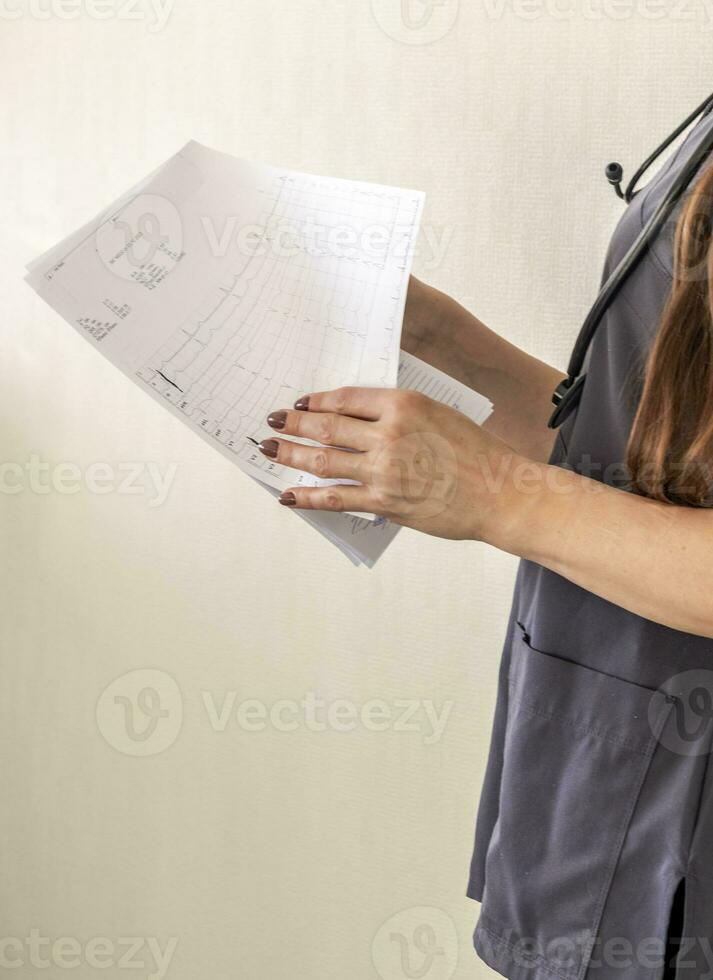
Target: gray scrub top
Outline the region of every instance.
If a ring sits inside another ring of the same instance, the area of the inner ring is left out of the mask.
[[[670,629],[624,610],[531,562],[521,562],[501,666],[489,757],[479,806],[468,896],[482,903],[474,935],[475,950],[494,970],[513,980],[660,980],[674,892],[682,881],[685,892],[683,978],[713,977],[713,770],[710,766],[713,692],[713,640]],[[559,431],[550,462],[624,489],[626,445],[640,392],[646,357],[671,286],[673,229],[680,207],[615,300],[599,328],[588,355],[587,376],[580,405]],[[669,187],[688,155],[713,125],[713,113],[702,118],[648,186],[635,197],[618,224],[606,260],[604,277],[621,258]]]

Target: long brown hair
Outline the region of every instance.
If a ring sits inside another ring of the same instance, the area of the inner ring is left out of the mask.
[[[647,363],[642,394],[629,438],[627,463],[632,490],[661,501],[697,507],[713,506],[713,303],[713,165],[696,181],[683,207],[676,226],[674,242],[673,283]]]

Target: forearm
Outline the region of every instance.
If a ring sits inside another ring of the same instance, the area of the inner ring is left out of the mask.
[[[486,396],[494,403],[494,410],[485,427],[519,452],[542,461],[548,460],[555,434],[546,425],[552,409],[551,395],[564,374],[503,339],[450,297],[416,280],[412,280],[406,310],[402,343],[405,349]]]
[[[514,484],[508,481],[508,518],[502,521],[495,535],[498,546],[542,565],[580,586],[632,612],[678,630],[713,638],[713,595],[710,584],[713,549],[713,511],[674,506],[647,499],[555,467],[514,462],[513,473],[524,466],[524,479]]]

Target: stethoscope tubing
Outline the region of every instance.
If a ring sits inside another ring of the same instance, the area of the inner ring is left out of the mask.
[[[582,372],[587,354],[597,329],[616,296],[663,228],[706,159],[713,150],[713,128],[693,153],[678,175],[668,193],[655,210],[625,255],[603,285],[584,321],[574,345],[567,371],[567,377],[558,386],[553,395],[554,410],[548,424],[550,428],[558,428],[571,413],[579,402],[586,377]],[[645,172],[679,135],[698,117],[705,115],[713,109],[713,94],[691,113],[675,130],[641,165],[628,185],[623,197],[629,203],[636,194],[635,187]]]

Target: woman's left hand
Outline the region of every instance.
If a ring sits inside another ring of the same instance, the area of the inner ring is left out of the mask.
[[[296,487],[282,494],[279,501],[287,506],[328,511],[359,511],[383,516],[396,523],[444,538],[485,540],[507,548],[503,537],[515,518],[521,495],[515,492],[513,477],[519,466],[537,467],[461,413],[415,391],[350,387],[312,394],[296,401],[294,410],[273,411],[267,422],[281,434],[312,440],[323,445],[315,447],[280,438],[262,441],[259,448],[269,459],[325,479],[348,479],[359,483],[313,487]]]

